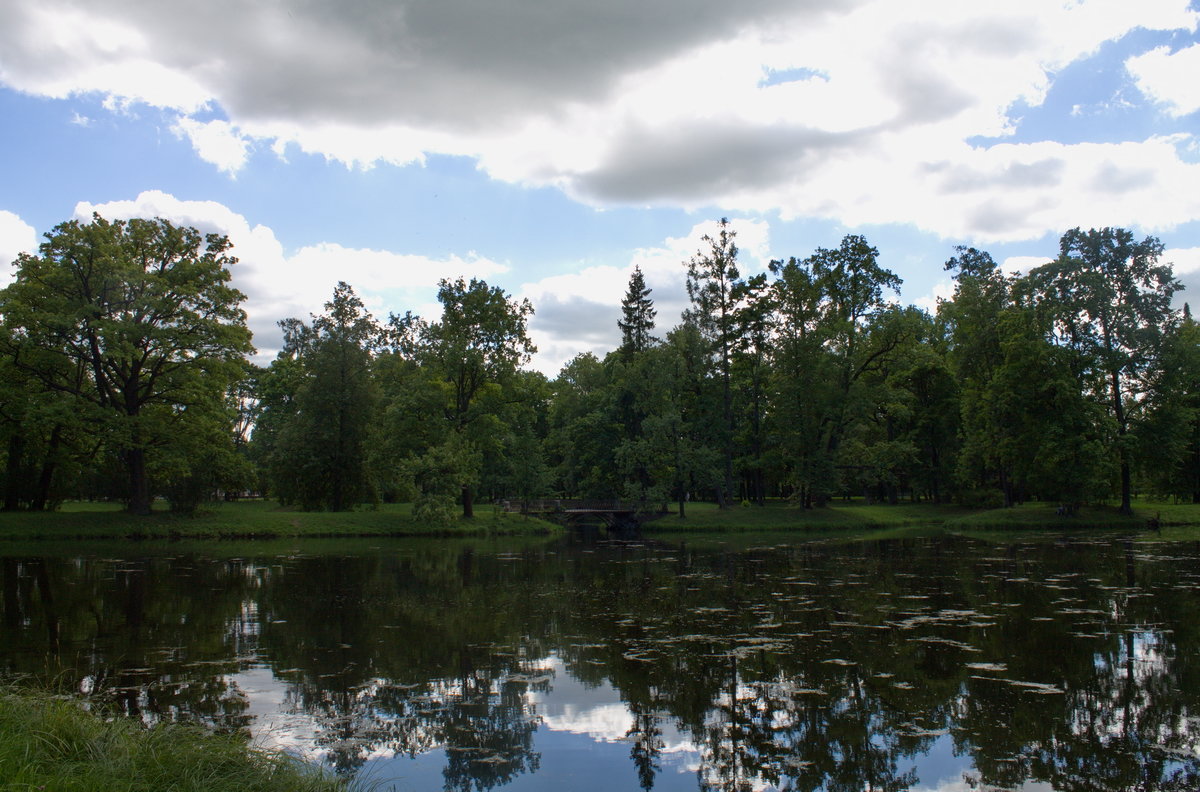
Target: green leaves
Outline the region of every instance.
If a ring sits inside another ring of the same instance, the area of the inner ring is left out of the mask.
[[[130,479],[130,509],[146,513],[151,502],[144,458],[214,400],[221,400],[226,386],[240,376],[246,355],[253,350],[241,303],[245,296],[229,285],[229,269],[235,262],[227,239],[161,220],[108,221],[96,214],[90,223],[65,222],[48,234],[37,255],[19,255],[15,280],[0,295],[0,307],[6,328],[2,351],[20,371],[48,393],[59,393],[99,409],[97,431],[126,461]]]
[[[279,390],[272,393],[264,417],[269,433],[262,439],[272,444],[268,459],[276,492],[287,502],[298,503],[307,510],[343,511],[376,497],[369,453],[379,408],[379,393],[374,374],[374,354],[382,345],[386,335],[348,284],[339,282],[323,314],[312,317],[311,325],[294,318],[282,321],[285,345],[266,382]]]

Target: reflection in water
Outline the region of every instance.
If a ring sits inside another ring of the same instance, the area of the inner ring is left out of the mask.
[[[403,789],[531,789],[872,790],[1013,788],[1182,790],[1200,788],[1200,644],[1198,549],[1193,545],[1066,541],[1003,546],[941,537],[842,544],[810,543],[736,550],[679,546],[496,545],[439,542],[339,545],[336,553],[261,552],[253,559],[182,553],[125,557],[4,557],[1,670],[70,676],[85,693],[145,721],[194,719],[221,729],[248,729],[260,740]]]

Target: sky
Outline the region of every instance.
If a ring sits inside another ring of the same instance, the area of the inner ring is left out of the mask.
[[[657,308],[659,335],[673,327],[686,303],[685,266],[722,216],[734,224],[743,275],[763,271],[771,259],[803,258],[859,233],[878,249],[880,263],[904,279],[898,301],[931,309],[953,290],[943,266],[958,244],[987,250],[1011,272],[1055,257],[1060,235],[1072,227],[1123,227],[1161,239],[1190,300],[1200,295],[1200,0],[913,0],[605,0],[207,0],[201,3],[172,0],[0,0],[0,266],[36,246],[55,225],[73,218],[159,217],[230,236],[239,260],[233,271],[263,363],[281,344],[277,320],[320,312],[340,279],[349,283],[377,317],[409,311],[436,319],[439,279],[475,276],[533,304],[534,367],[552,376],[579,352],[603,354],[619,342],[620,301],[634,266],[642,268]]]

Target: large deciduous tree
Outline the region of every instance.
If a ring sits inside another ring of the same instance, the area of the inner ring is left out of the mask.
[[[1172,317],[1171,298],[1182,286],[1172,275],[1171,266],[1158,263],[1164,245],[1152,236],[1137,242],[1130,230],[1115,228],[1082,230],[1075,228],[1062,235],[1058,259],[1029,273],[1034,293],[1053,310],[1055,337],[1089,360],[1090,388],[1098,402],[1105,403],[1116,428],[1115,453],[1120,473],[1121,513],[1131,514],[1133,430],[1144,417],[1148,380],[1160,353],[1164,330]]]
[[[450,431],[460,433],[466,441],[460,447],[477,449],[490,439],[477,429],[489,418],[496,418],[504,387],[511,382],[519,367],[528,361],[536,349],[528,337],[526,325],[534,310],[528,300],[513,301],[498,287],[489,287],[483,280],[473,279],[469,282],[460,279],[440,281],[438,298],[444,308],[440,321],[416,325],[417,355],[423,368],[439,381],[444,389],[443,416]],[[464,517],[473,517],[473,489],[470,475],[464,475],[461,490]]]
[[[223,399],[228,384],[239,376],[252,343],[240,303],[245,297],[230,285],[230,268],[235,262],[228,238],[159,220],[110,221],[95,214],[91,222],[68,221],[48,232],[37,253],[17,257],[15,279],[0,295],[0,311],[8,331],[2,335],[5,355],[43,390],[69,395],[92,418],[121,457],[128,476],[128,507],[135,513],[149,513],[151,504],[147,453],[168,442],[197,414],[207,414]]]

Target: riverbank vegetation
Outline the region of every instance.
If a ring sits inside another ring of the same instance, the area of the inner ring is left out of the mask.
[[[347,789],[347,784],[283,754],[255,749],[247,745],[245,738],[234,734],[217,734],[178,724],[163,724],[148,728],[126,718],[110,719],[84,710],[78,701],[10,686],[0,688],[0,781],[5,789],[86,792],[121,789],[127,792],[159,792],[166,789],[187,792],[334,792]]]
[[[282,320],[283,348],[266,368],[249,363],[250,341],[228,240],[157,220],[107,221],[57,226],[37,254],[18,256],[14,282],[0,292],[0,452],[5,511],[41,512],[69,500],[116,499],[148,519],[133,535],[167,535],[201,526],[199,535],[459,532],[475,522],[510,524],[477,504],[551,496],[675,504],[687,525],[806,525],[902,518],[933,522],[967,518],[1001,524],[1101,519],[1103,503],[1133,522],[1137,495],[1200,503],[1200,330],[1187,309],[1171,305],[1179,286],[1158,240],[1111,228],[1064,233],[1056,258],[1023,274],[1004,272],[985,251],[959,247],[945,264],[955,291],[932,312],[897,301],[902,283],[863,236],[847,235],[837,248],[772,262],[766,272],[743,274],[731,225],[724,220],[683,268],[689,307],[677,325],[658,336],[652,291],[636,268],[614,317],[622,342],[605,356],[581,353],[553,379],[526,368],[535,350],[527,329],[535,307],[479,280],[442,280],[437,319],[394,313],[384,320],[372,316],[349,284],[339,283],[322,314]],[[265,497],[292,510],[211,508],[213,499],[249,494]],[[891,507],[876,514],[829,506],[848,496]],[[1002,507],[1012,512],[999,521],[984,511]]]

